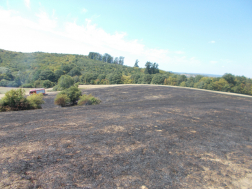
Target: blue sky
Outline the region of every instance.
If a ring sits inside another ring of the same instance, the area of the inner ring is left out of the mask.
[[[252,0],[246,0],[169,0],[156,2],[148,0],[107,1],[97,0],[90,1],[80,0],[43,1],[35,0],[0,0],[0,48],[2,49],[25,52],[33,52],[37,51],[63,53],[80,54],[86,55],[90,52],[108,53],[115,57],[124,56],[126,65],[133,66],[136,59],[138,58],[140,67],[144,67],[146,61],[159,63],[159,68],[167,71],[193,73],[219,74],[230,73],[237,75],[242,75],[252,78]]]

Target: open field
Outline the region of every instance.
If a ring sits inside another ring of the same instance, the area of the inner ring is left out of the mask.
[[[43,109],[26,111],[0,113],[0,188],[143,188],[153,189],[172,188],[252,188],[252,98],[215,93],[197,90],[190,90],[181,88],[154,86],[128,86],[81,89],[87,94],[91,93],[102,100],[101,105],[62,108],[54,105],[53,101],[56,93],[50,93],[44,97],[45,103]]]

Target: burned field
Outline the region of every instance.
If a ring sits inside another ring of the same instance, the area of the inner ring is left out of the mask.
[[[252,98],[226,95],[194,90],[156,86],[121,86],[117,87],[100,88],[83,90],[83,93],[91,93],[102,100],[100,105],[61,108],[53,105],[54,93],[44,97],[46,102],[41,110],[36,110],[0,113],[0,188],[149,188],[251,188],[252,182]]]

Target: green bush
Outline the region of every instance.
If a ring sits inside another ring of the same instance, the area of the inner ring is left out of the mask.
[[[25,84],[24,84],[20,87],[25,88],[33,88],[33,85],[29,83]]]
[[[43,94],[41,93],[39,94],[34,94],[32,95],[27,97],[27,100],[29,105],[31,109],[40,109],[42,108],[41,105],[42,104],[44,103],[43,98]]]
[[[58,86],[60,85],[55,85],[52,90],[55,91],[62,91],[64,89]]]
[[[79,87],[72,86],[71,87],[62,91],[61,94],[66,94],[70,100],[71,103],[74,104],[78,101],[80,96],[82,95],[80,89],[77,88]]]
[[[54,101],[54,104],[59,105],[62,107],[66,106],[66,103],[67,105],[70,101],[70,98],[65,94],[61,94],[59,93],[56,97]]]
[[[16,111],[21,110],[36,109],[41,108],[41,104],[42,104],[45,102],[41,99],[43,99],[43,94],[38,94],[40,95],[35,94],[25,98],[25,91],[22,89],[18,89],[16,90],[11,90],[5,93],[5,96],[1,99],[0,104],[0,111]]]
[[[25,95],[25,91],[22,89],[19,89],[15,90],[11,90],[5,93],[5,96],[3,97],[1,105],[3,107],[1,108],[4,112],[4,109],[9,110],[19,110],[26,109],[28,105],[27,99],[26,99],[24,95]]]
[[[91,94],[87,95],[85,94],[81,96],[78,102],[78,105],[91,105],[98,104],[102,101],[100,99],[96,98]]]
[[[65,106],[70,103],[72,104],[70,105],[72,105],[76,104],[79,99],[81,95],[81,91],[76,86],[72,86],[69,88],[64,90],[57,95],[55,99],[55,104],[63,106]]]

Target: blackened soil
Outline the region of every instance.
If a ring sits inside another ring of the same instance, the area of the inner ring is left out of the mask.
[[[82,91],[87,94],[91,93],[102,100],[102,104],[91,106],[79,106],[61,108],[54,105],[53,100],[56,94],[50,94],[44,97],[46,103],[41,110],[36,110],[0,113],[0,188],[140,188],[144,189],[183,188],[250,188],[252,184],[252,98],[225,95],[193,90],[154,86],[120,86]]]

